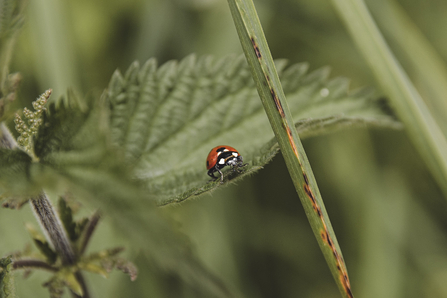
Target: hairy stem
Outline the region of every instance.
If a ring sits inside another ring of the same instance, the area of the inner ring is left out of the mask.
[[[39,260],[27,259],[23,259],[25,260],[15,260],[13,263],[13,267],[15,270],[18,269],[34,269],[32,268],[50,270],[48,271],[56,272],[58,269],[54,267],[43,261]]]
[[[30,200],[34,213],[47,237],[57,253],[61,258],[63,265],[71,265],[75,263],[76,257],[72,247],[69,241],[66,233],[59,219],[56,215],[56,213],[50,201],[43,191],[37,198],[33,198]]]
[[[75,276],[80,285],[81,285],[83,293],[83,296],[80,296],[72,292],[71,293],[73,297],[80,298],[89,298],[91,297],[89,294],[87,286],[85,281],[81,272],[77,272],[76,274],[75,272]]]
[[[81,244],[79,250],[79,255],[83,255],[85,251],[91,237],[99,221],[100,217],[99,211],[96,211],[90,219],[85,230]]]

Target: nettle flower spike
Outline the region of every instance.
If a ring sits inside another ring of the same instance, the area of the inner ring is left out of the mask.
[[[16,132],[21,133],[17,140],[18,144],[30,155],[36,160],[38,160],[34,153],[33,148],[33,136],[37,133],[39,126],[43,123],[42,116],[44,110],[45,112],[45,105],[49,98],[52,92],[52,89],[48,89],[36,100],[32,104],[35,111],[33,112],[26,108],[23,109],[23,114],[26,119],[27,123],[23,120],[19,114],[16,114],[14,119]]]

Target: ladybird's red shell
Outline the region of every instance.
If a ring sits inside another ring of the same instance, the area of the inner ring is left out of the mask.
[[[222,145],[214,147],[210,152],[209,152],[206,163],[207,169],[208,170],[214,167],[216,164],[218,156],[218,151],[222,150],[221,148],[227,149],[229,151],[238,153],[238,151],[234,148],[230,146]]]

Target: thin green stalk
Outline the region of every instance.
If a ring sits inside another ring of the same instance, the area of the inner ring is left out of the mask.
[[[446,98],[447,90],[447,67],[445,62],[412,20],[405,12],[403,8],[395,0],[391,1],[387,0],[374,0],[367,3],[380,28],[398,57],[403,57],[402,65],[408,70],[431,113],[445,135],[447,134],[447,102]]]
[[[264,107],[287,165],[290,175],[317,240],[335,280],[343,297],[353,297],[346,267],[335,234],[333,230],[314,176],[297,132],[283,92],[273,60],[252,0],[228,0],[230,8],[242,46]]]
[[[331,0],[371,68],[375,76],[385,93],[389,96],[391,103],[400,119],[404,124],[411,140],[425,161],[432,174],[447,197],[447,140],[433,118],[423,100],[390,50],[373,20],[367,8],[362,0]],[[443,111],[446,116],[447,111]]]

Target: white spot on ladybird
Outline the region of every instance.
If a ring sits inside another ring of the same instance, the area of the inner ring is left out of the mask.
[[[234,152],[231,154],[235,157],[239,156],[238,155],[238,153]]]
[[[220,159],[218,163],[222,165],[225,164],[225,159],[221,158],[223,159]]]

